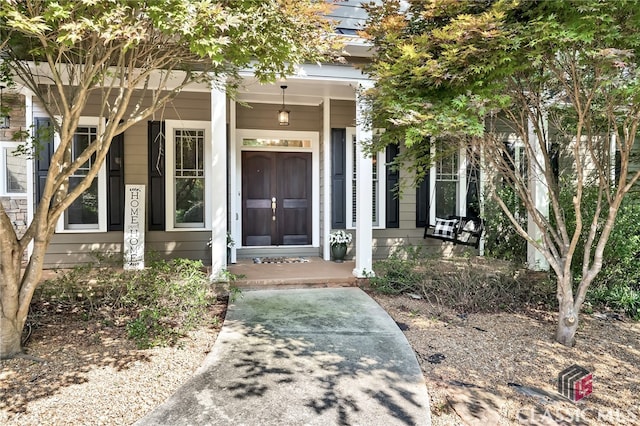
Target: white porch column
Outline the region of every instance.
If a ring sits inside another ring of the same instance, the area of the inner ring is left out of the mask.
[[[236,102],[230,99],[229,110],[229,142],[228,146],[229,152],[229,163],[230,167],[229,174],[229,191],[228,191],[230,211],[230,227],[229,231],[234,245],[230,249],[231,254],[230,261],[233,264],[237,262],[237,249],[242,240],[242,232],[241,223],[239,219],[239,212],[241,208],[240,192],[238,188],[238,182],[241,180],[238,176],[239,167],[237,161],[238,156],[236,136],[237,120]]]
[[[356,96],[356,159],[355,157],[357,175],[356,184],[356,249],[355,268],[353,273],[356,277],[363,278],[373,274],[372,261],[372,246],[373,242],[372,233],[373,220],[372,201],[372,159],[364,152],[362,142],[372,139],[372,129],[364,126],[364,114],[368,106],[361,95],[361,91],[371,87],[373,83],[367,80],[361,80],[358,85]]]
[[[545,217],[549,218],[549,203],[548,186],[546,180],[544,168],[544,159],[538,138],[534,131],[534,125],[530,121],[528,127],[529,139],[534,158],[533,161],[529,161],[529,186],[536,209]],[[533,244],[527,243],[527,261],[529,269],[536,270],[548,270],[549,266],[548,262],[540,252],[534,248]],[[531,216],[532,215],[528,215],[527,233],[534,239],[538,241],[542,241],[542,233]],[[545,118],[541,125],[544,129],[548,125]]]
[[[480,161],[479,168],[480,172],[479,189],[479,199],[480,217],[485,219],[485,190],[487,173],[485,172],[486,170],[485,153],[483,148],[481,146],[480,151]],[[485,251],[485,232],[483,232],[480,237],[479,250],[479,255],[484,257]]]
[[[27,191],[27,213],[26,224],[29,227],[34,218],[36,201],[35,199],[36,195],[34,189],[35,188],[34,167],[35,158],[26,161],[27,165],[26,171],[27,175],[27,186],[30,190]],[[20,92],[25,96],[25,129],[33,129],[33,123],[34,119],[33,114],[33,94],[30,90],[24,89]],[[27,250],[27,255],[29,259],[33,251],[33,241],[29,243]]]
[[[215,87],[211,91],[211,128],[212,140],[211,161],[212,167],[211,186],[214,190],[211,205],[206,210],[211,215],[212,233],[211,250],[212,259],[211,280],[218,280],[223,276],[222,272],[226,269],[227,264],[227,163],[226,120],[226,90]]]
[[[330,97],[323,97],[323,131],[322,135],[323,169],[323,207],[324,205],[321,232],[322,256],[325,261],[330,260],[330,248],[329,235],[331,228],[331,138],[330,111]]]
[[[436,157],[436,148],[433,137],[431,139],[432,143],[430,147],[431,163],[431,167],[428,176],[428,180],[429,190],[428,194],[429,196],[428,213],[429,219],[428,223],[435,226],[436,220],[436,205],[435,201],[436,187],[436,179],[437,171],[436,162],[432,160]]]
[[[459,185],[457,204],[458,212],[459,216],[467,216],[467,193],[469,189],[468,179],[467,172],[468,167],[467,160],[467,152],[466,147],[462,147],[459,151],[458,185]]]
[[[613,185],[617,185],[618,183],[616,180],[616,165],[617,143],[617,139],[616,134],[612,132],[610,139],[610,178]]]

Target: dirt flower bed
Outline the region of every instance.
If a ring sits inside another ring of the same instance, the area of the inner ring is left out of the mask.
[[[215,341],[226,307],[226,300],[221,300],[212,308],[210,325],[199,328],[177,342],[175,346],[141,350],[127,337],[125,327],[99,321],[85,319],[80,312],[48,310],[40,317],[27,346],[28,355],[44,360],[40,362],[26,359],[3,360],[0,365],[0,424],[20,425],[131,425],[166,399],[199,367]]]
[[[554,313],[530,310],[523,313],[461,314],[406,296],[387,296],[371,294],[400,326],[416,353],[424,374],[430,395],[433,425],[484,424],[529,424],[550,425],[554,424],[633,425],[640,423],[640,408],[637,404],[637,396],[640,392],[640,324],[617,317],[600,318],[583,314],[575,348],[568,348],[554,342],[555,322]],[[576,404],[559,399],[557,391],[557,377],[560,371],[574,364],[581,366],[593,373],[593,393]]]

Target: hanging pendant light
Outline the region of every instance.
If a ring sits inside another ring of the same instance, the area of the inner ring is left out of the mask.
[[[278,121],[280,126],[288,126],[289,124],[289,119],[290,111],[285,108],[285,89],[288,87],[285,85],[281,85],[283,86],[280,86],[282,90],[282,106],[280,110],[278,112]]]
[[[3,99],[3,91],[5,87],[4,85],[0,85],[0,129],[8,129],[10,126],[10,118],[8,114],[5,114],[4,110]]]

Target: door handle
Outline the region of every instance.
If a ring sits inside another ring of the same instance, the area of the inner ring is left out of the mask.
[[[276,219],[276,197],[272,197],[271,202],[271,206],[273,215],[272,216],[272,220],[275,221]]]

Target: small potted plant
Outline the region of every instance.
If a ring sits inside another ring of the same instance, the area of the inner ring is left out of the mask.
[[[338,230],[330,233],[330,243],[331,251],[333,258],[335,262],[339,263],[343,262],[347,249],[347,245],[351,243],[352,239],[352,235],[344,230]]]
[[[228,231],[226,235],[227,249],[227,262],[230,263],[231,261],[231,249],[235,246],[235,242],[229,232]],[[209,238],[209,240],[207,243],[207,247],[210,248],[212,247],[212,238]]]

